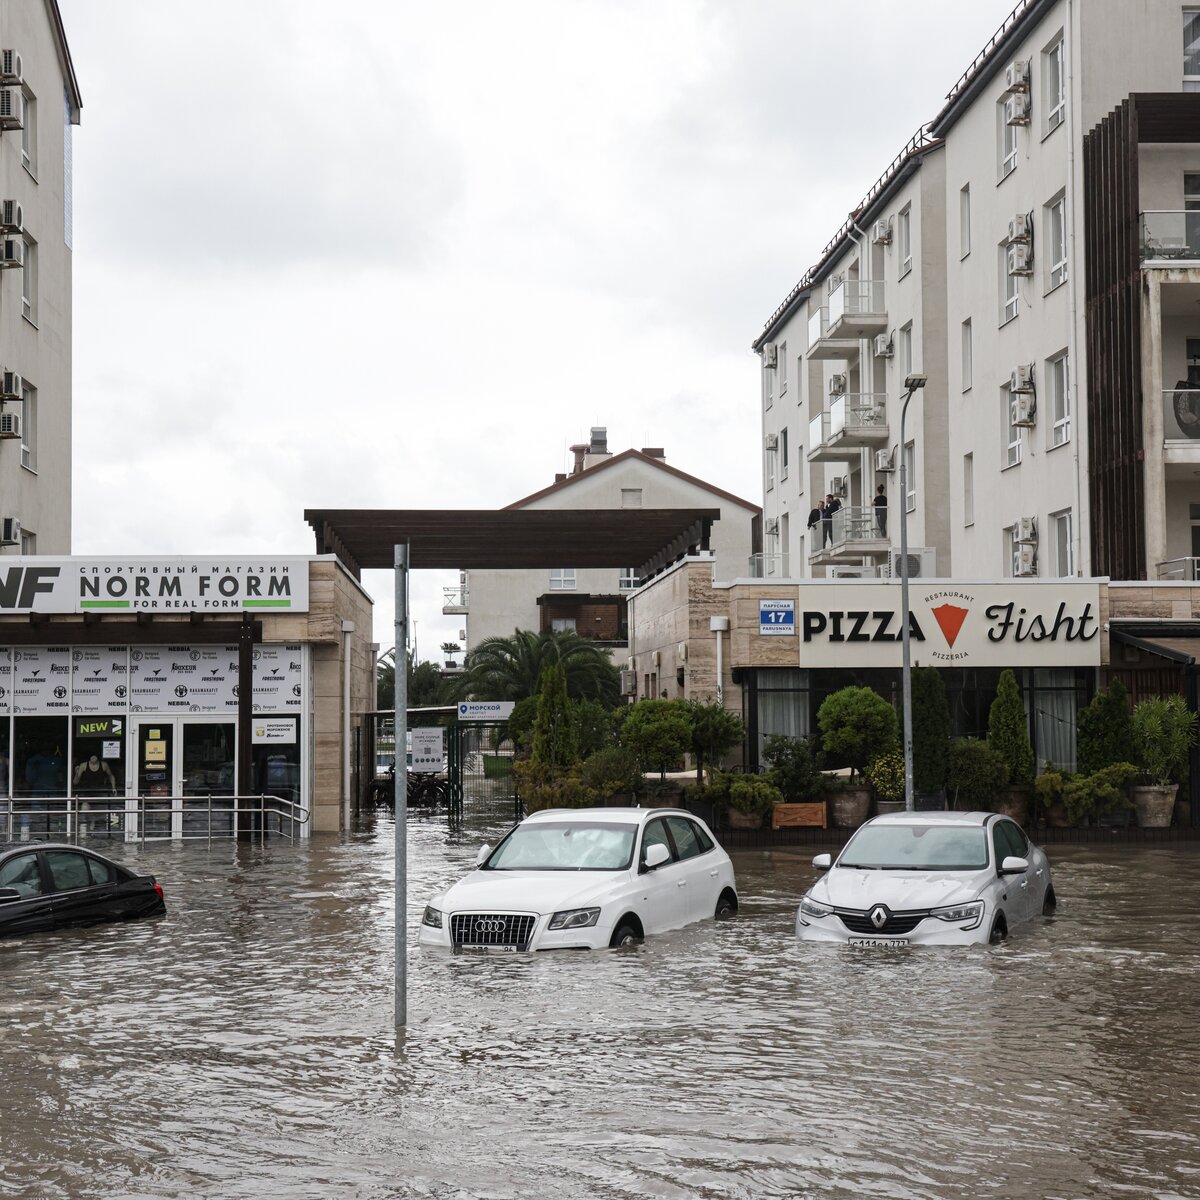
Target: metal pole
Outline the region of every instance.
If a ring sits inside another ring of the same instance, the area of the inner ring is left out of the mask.
[[[394,723],[395,785],[394,789],[395,835],[395,1026],[399,1030],[407,1025],[407,772],[406,765],[407,727],[407,607],[409,546],[405,544],[394,546],[395,586]]]
[[[900,501],[902,624],[902,676],[903,744],[905,790],[905,809],[910,812],[914,810],[912,735],[910,631],[907,519],[907,476],[905,431],[907,408],[915,390],[910,388],[905,396],[902,408],[900,435]]]

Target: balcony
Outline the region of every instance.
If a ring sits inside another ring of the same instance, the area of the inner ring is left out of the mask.
[[[1164,446],[1164,461],[1168,463],[1200,464],[1200,387],[1192,387],[1184,380],[1178,387],[1162,391]]]
[[[881,393],[858,393],[838,396],[833,400],[830,409],[810,423],[808,461],[846,461],[850,452],[863,448],[886,446],[889,438],[886,408],[886,396]]]
[[[814,566],[850,563],[859,564],[866,556],[886,556],[890,548],[888,536],[880,531],[874,508],[870,506],[860,507],[843,507],[835,512],[830,522],[831,541],[826,545],[818,545],[824,538],[824,529],[812,531],[815,546],[809,556],[809,563]]]
[[[463,586],[443,588],[443,606],[442,611],[443,615],[450,615],[467,614],[469,610],[469,595],[467,587]]]
[[[785,554],[756,553],[750,556],[748,562],[748,577],[753,578],[787,578],[789,566],[789,556]]]
[[[1156,564],[1157,580],[1164,581],[1200,582],[1200,558],[1192,557],[1180,557]]]
[[[1144,211],[1140,214],[1141,230],[1140,241],[1142,262],[1146,264],[1169,265],[1179,263],[1200,262],[1200,211],[1168,210]]]
[[[845,280],[829,295],[828,336],[833,339],[860,339],[887,331],[887,320],[883,283],[879,281]]]
[[[829,336],[830,311],[828,306],[822,306],[813,311],[808,323],[808,358],[815,359],[847,360],[859,354],[859,347],[857,339],[837,340]]]

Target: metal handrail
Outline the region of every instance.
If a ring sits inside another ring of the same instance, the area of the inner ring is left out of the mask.
[[[263,793],[252,795],[218,795],[146,797],[48,797],[16,796],[0,797],[0,840],[13,838],[17,832],[16,821],[26,826],[30,837],[35,837],[34,820],[45,827],[36,831],[36,836],[53,834],[71,840],[79,838],[83,821],[103,818],[109,832],[120,832],[127,841],[147,841],[147,814],[159,819],[180,814],[184,816],[206,815],[205,833],[192,833],[182,830],[177,840],[211,840],[239,835],[239,817],[249,815],[261,818],[252,832],[262,839],[268,834],[267,816],[278,818],[275,833],[294,842],[294,835],[284,830],[284,821],[297,825],[307,824],[311,815],[301,803],[272,794]],[[65,818],[65,830],[51,830],[50,825],[53,818]],[[219,813],[222,819],[214,830],[213,813]],[[113,799],[113,805],[100,807],[106,799]],[[112,819],[119,818],[115,828]]]
[[[1175,579],[1195,582],[1200,579],[1200,557],[1185,556],[1170,559],[1156,564],[1157,580],[1170,580]]]

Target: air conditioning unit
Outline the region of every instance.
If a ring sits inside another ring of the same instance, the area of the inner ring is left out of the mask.
[[[0,89],[0,130],[12,130],[23,129],[25,122],[25,98],[20,89],[10,87]]]
[[[877,450],[875,456],[875,468],[877,472],[893,472],[895,469],[892,458],[892,453],[888,450],[885,449],[881,450]]]
[[[775,343],[768,342],[763,344],[762,349],[762,365],[766,368],[775,368],[777,364],[777,347]]]
[[[1021,517],[1012,528],[1014,542],[1020,544],[1036,544],[1038,539],[1036,517]]]
[[[874,244],[879,244],[886,245],[891,243],[892,239],[892,218],[876,221],[873,226],[871,239]]]
[[[464,629],[459,629],[458,640],[465,643],[467,639],[467,631]]]
[[[846,373],[835,373],[830,377],[829,384],[829,395],[840,395],[846,393],[848,379]]]
[[[1032,247],[1027,243],[1015,243],[1007,248],[1007,264],[1008,274],[1012,276],[1031,276],[1033,272],[1033,258]]]
[[[23,399],[23,382],[21,376],[14,371],[2,370],[0,374],[0,403],[11,401],[19,401]]]
[[[2,49],[0,53],[0,83],[8,85],[12,84],[19,85],[23,82],[23,68],[21,55],[13,49]]]
[[[1014,558],[1014,575],[1019,576],[1033,576],[1037,575],[1036,558],[1036,551],[1033,546],[1021,545]]]
[[[0,231],[8,233],[21,233],[23,229],[23,210],[21,204],[14,200],[2,200],[0,204]]]
[[[636,672],[632,670],[620,672],[621,680],[621,694],[624,696],[635,696],[637,692],[637,676]]]
[[[830,275],[828,282],[828,291],[830,294],[843,284],[844,280],[844,275],[840,273],[835,273]]]
[[[16,412],[1,412],[0,417],[0,439],[21,439],[21,414]]]
[[[874,571],[873,567],[855,566],[832,566],[829,570],[829,577],[837,579],[858,578],[870,578],[874,576]]]
[[[764,446],[767,451],[774,451],[778,449],[779,438],[777,434],[773,433],[765,434],[764,441]]]
[[[765,520],[764,527],[765,533],[769,536],[774,536],[778,535],[779,529],[779,518],[771,517]]]
[[[1019,366],[1012,371],[1009,383],[1009,391],[1014,394],[1035,394],[1034,365],[1030,364]]]
[[[16,238],[0,239],[0,269],[9,269],[24,268],[24,254],[25,246],[23,240]]]
[[[0,546],[10,546],[19,545],[21,541],[21,524],[19,519],[14,517],[5,517],[0,520]]]
[[[1010,397],[1010,423],[1013,427],[1022,428],[1031,428],[1035,426],[1036,420],[1036,403],[1033,396],[1026,394],[1020,394]]]
[[[930,577],[935,574],[936,552],[934,548],[910,548],[907,555],[907,575],[909,579]],[[901,579],[903,557],[899,549],[893,549],[889,554],[887,566],[880,569],[881,577],[886,570],[886,578]]]
[[[1011,243],[1029,242],[1031,235],[1031,224],[1028,214],[1017,214],[1008,224],[1007,242]]]
[[[1029,93],[1031,67],[1030,60],[1019,60],[1011,63],[1006,70],[1006,92],[1011,93]]]
[[[1018,93],[1009,96],[1005,101],[1004,110],[1006,124],[1010,126],[1024,126],[1030,124],[1030,114],[1031,108],[1029,95],[1025,93]]]
[[[688,644],[684,642],[677,643],[677,662],[680,664],[686,664],[688,657]]]
[[[874,339],[874,353],[876,357],[889,358],[893,357],[894,352],[892,339],[889,333],[876,335]]]
[[[829,486],[830,493],[836,497],[841,498],[847,496],[848,481],[847,477],[841,476],[836,476],[831,478]]]

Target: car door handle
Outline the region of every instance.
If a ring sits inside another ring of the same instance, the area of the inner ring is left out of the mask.
[[[678,880],[677,883],[677,887],[681,888],[686,887],[686,880]]]
[[[717,878],[720,872],[716,869],[712,869],[709,873],[710,877]]]

